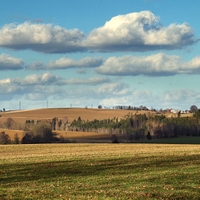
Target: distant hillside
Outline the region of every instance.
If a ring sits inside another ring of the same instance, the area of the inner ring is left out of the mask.
[[[116,117],[121,118],[129,113],[135,114],[136,113],[142,113],[140,114],[146,113],[146,114],[151,112],[149,111],[145,111],[125,110],[103,109],[100,109],[72,108],[48,108],[50,109],[45,109],[25,110],[16,111],[2,112],[0,114],[1,115],[0,122],[6,121],[5,120],[10,117],[14,119],[14,121],[21,123],[23,123],[27,120],[51,119],[55,117],[60,118],[62,118],[67,117],[70,124],[74,119],[76,119],[79,117],[84,120],[88,120],[90,121],[96,119],[100,120],[101,119],[105,119],[112,118]]]

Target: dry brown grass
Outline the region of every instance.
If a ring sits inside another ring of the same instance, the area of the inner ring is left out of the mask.
[[[116,117],[121,118],[130,113],[133,114],[137,113],[138,114],[155,114],[155,112],[147,111],[124,110],[106,109],[96,109],[76,108],[50,108],[48,109],[42,109],[28,110],[14,111],[4,112],[0,113],[1,117],[0,118],[0,122],[5,122],[6,119],[10,117],[14,119],[16,122],[23,123],[27,120],[31,120],[50,119],[55,118],[53,117],[62,118],[67,117],[70,124],[75,118],[76,120],[79,116],[80,117],[84,120],[88,120],[90,121],[96,119],[103,119],[112,118]],[[169,113],[164,114],[168,117],[176,117],[177,114]],[[181,114],[182,117],[191,116],[193,114],[189,113],[187,114]]]
[[[0,128],[0,132],[4,132],[9,135],[10,139],[13,140],[16,133],[17,134],[18,134],[19,139],[21,140],[24,135],[24,131],[22,130],[14,130],[4,129]]]
[[[96,140],[104,138],[104,140],[109,140],[110,142],[111,134],[100,134],[96,132],[85,132],[67,131],[56,131],[57,137],[63,136],[64,138],[72,140],[72,139],[76,140],[78,139],[80,140],[96,139]],[[16,130],[4,129],[0,128],[0,132],[4,132],[9,135],[10,139],[13,140],[16,133],[17,134],[18,134],[19,139],[21,140],[23,137],[25,133],[23,130]]]
[[[75,118],[76,120],[79,116],[83,119],[86,120],[103,119],[112,118],[116,117],[121,118],[129,113],[135,114],[138,111],[128,110],[124,110],[104,109],[95,109],[75,108],[61,108],[55,109],[57,108],[54,108],[50,109],[41,109],[21,111],[17,111],[3,112],[1,113],[2,117],[0,119],[1,122],[6,120],[6,119],[10,117],[14,119],[17,122],[22,123],[26,121],[27,120],[53,119],[54,117],[61,118],[67,117],[70,124]],[[149,113],[146,111],[140,111],[137,113]]]

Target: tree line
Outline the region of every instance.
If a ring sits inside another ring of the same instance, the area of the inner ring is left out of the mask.
[[[60,120],[56,117],[51,120],[35,120],[37,121],[31,120],[26,120],[24,125],[20,125],[17,123],[11,118],[7,118],[6,122],[0,127],[13,130],[14,128],[16,131],[16,127],[20,127],[21,128],[17,130],[24,130],[24,135],[21,140],[19,138],[17,132],[14,136],[14,138],[15,139],[11,140],[9,135],[5,133],[5,131],[0,132],[0,144],[18,144],[20,143],[25,144],[46,143],[53,143],[57,142],[61,143],[66,142],[72,142],[74,141],[67,140],[63,137],[61,136],[57,136],[57,134],[52,131],[57,130],[64,129],[66,125],[68,122],[67,118],[62,118],[64,119]]]
[[[115,117],[111,119],[110,118],[101,120],[95,119],[91,121],[87,120],[84,120],[79,117],[70,124],[69,125],[67,117],[61,119],[55,118],[47,120],[26,120],[25,125],[17,125],[12,118],[8,118],[4,124],[7,129],[16,129],[17,126],[23,128],[25,133],[21,141],[16,133],[13,140],[10,139],[9,135],[4,132],[0,132],[0,144],[16,143],[41,143],[64,142],[70,142],[61,136],[59,137],[52,131],[61,130],[75,131],[86,132],[94,132],[112,135],[111,140],[113,142],[118,142],[119,135],[123,135],[126,141],[130,142],[133,141],[138,141],[144,139],[156,139],[177,137],[186,136],[200,136],[200,110],[196,110],[192,117],[181,117],[179,113],[177,117],[173,117],[169,118],[162,114],[151,114],[153,113],[141,114],[136,113],[134,114],[130,113],[126,115],[122,118]]]
[[[76,131],[87,132],[89,131],[101,133],[109,133],[115,135],[123,134],[128,141],[146,139],[144,138],[151,139],[156,139],[177,137],[184,136],[200,136],[200,112],[199,110],[191,117],[181,117],[178,113],[177,117],[167,118],[164,114],[159,115],[151,114],[134,114],[129,113],[129,114],[120,119],[116,118],[99,120],[96,119],[92,121],[84,120],[80,117],[72,122],[69,128],[70,131]]]

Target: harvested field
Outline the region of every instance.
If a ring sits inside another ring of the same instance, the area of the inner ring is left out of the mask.
[[[70,124],[74,119],[78,119],[78,117],[80,117],[84,120],[88,120],[90,121],[96,119],[100,120],[101,119],[106,119],[110,118],[118,117],[119,119],[130,113],[133,114],[147,114],[145,115],[151,114],[155,114],[155,112],[147,111],[124,110],[106,109],[96,109],[76,108],[48,108],[50,109],[45,109],[25,110],[11,111],[5,112],[1,112],[0,115],[0,122],[4,121],[9,117],[13,118],[16,122],[24,122],[27,120],[51,119],[55,117],[59,118],[63,119],[61,118],[67,117]],[[182,118],[187,116],[189,117],[193,115],[192,113],[189,113],[185,114],[181,114]],[[166,113],[167,118],[168,117],[174,117],[176,116],[170,113]]]
[[[129,113],[133,114],[138,113],[137,111],[129,110],[124,110],[104,109],[95,109],[75,108],[52,108],[47,109],[42,109],[30,110],[22,111],[24,110],[18,111],[1,112],[2,118],[1,116],[0,121],[5,121],[5,120],[10,117],[12,118],[17,122],[23,123],[27,120],[53,119],[52,118],[56,117],[60,119],[61,118],[67,117],[70,124],[74,119],[78,119],[78,117],[81,117],[81,119],[90,121],[96,119],[103,119],[112,118],[116,117],[121,118]],[[140,114],[141,113],[149,113],[146,111],[139,111]]]
[[[10,139],[13,140],[16,133],[17,134],[18,134],[19,139],[21,140],[24,135],[24,131],[22,130],[14,130],[4,129],[0,128],[0,132],[4,132],[9,135]]]
[[[91,142],[111,142],[111,134],[100,134],[96,132],[85,132],[67,131],[57,131],[55,132],[54,132],[57,136],[58,137],[62,136],[69,140],[73,140],[77,142],[86,142],[84,141]],[[10,139],[13,140],[16,133],[17,134],[18,134],[19,139],[21,140],[25,133],[23,130],[17,130],[1,129],[0,127],[0,132],[4,132],[9,135]]]

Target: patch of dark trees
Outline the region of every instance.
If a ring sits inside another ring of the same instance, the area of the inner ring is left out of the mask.
[[[37,124],[28,129],[26,125],[26,128],[29,130],[25,131],[25,134],[21,141],[22,144],[28,144],[45,143],[67,143],[76,142],[73,140],[69,140],[65,138],[62,136],[57,137],[59,136],[52,130],[58,130],[58,127],[62,127],[62,122],[57,120],[57,118],[53,118],[52,123],[45,123],[41,121],[37,121]],[[30,125],[27,121],[26,124],[28,123],[30,127]],[[33,123],[33,122],[34,121],[30,122]],[[57,128],[57,124],[58,126]],[[58,121],[58,124],[57,123]]]
[[[171,138],[185,136],[200,136],[200,109],[191,117],[180,117],[180,114],[176,117],[168,118],[164,115],[142,114],[136,114],[132,115],[131,113],[120,119],[117,118],[100,120],[96,119],[92,121],[86,121],[81,119],[80,117],[72,122],[69,128],[70,131],[76,131],[87,132],[89,131],[101,133],[108,133],[112,135],[111,140],[114,143],[119,143],[118,136],[123,135],[127,142],[137,141],[147,139],[149,140],[154,139]]]

